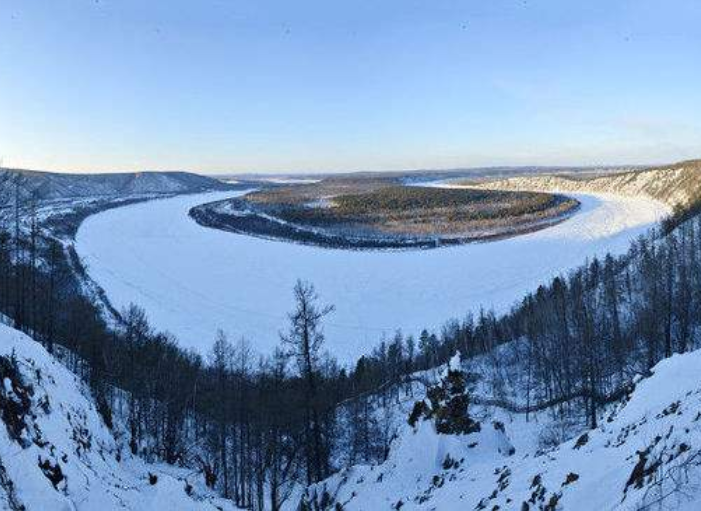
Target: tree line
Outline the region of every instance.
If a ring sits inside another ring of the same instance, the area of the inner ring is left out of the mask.
[[[616,257],[594,258],[566,275],[558,276],[528,295],[508,313],[498,317],[490,312],[481,312],[475,321],[470,315],[463,322],[449,321],[434,348],[432,363],[443,363],[456,348],[471,357],[483,353],[495,353],[494,348],[501,347],[500,356],[489,356],[494,389],[507,385],[520,390],[526,397],[526,406],[514,406],[523,411],[542,409],[545,403],[558,415],[585,417],[590,427],[596,427],[604,405],[624,396],[637,375],[647,375],[657,362],[676,353],[682,353],[698,347],[697,333],[701,325],[701,217],[684,215],[683,220],[669,219],[632,242],[626,254]],[[506,358],[519,361],[520,371],[499,371]]]

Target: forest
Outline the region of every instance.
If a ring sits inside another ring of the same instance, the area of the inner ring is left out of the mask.
[[[279,239],[329,248],[360,249],[385,249],[432,248],[508,237],[544,228],[565,219],[580,207],[579,201],[559,194],[413,186],[406,186],[396,181],[370,180],[363,184],[352,180],[336,179],[309,185],[296,185],[251,192],[241,197],[197,206],[190,211],[190,216],[203,226],[271,239]]]
[[[431,222],[435,233],[445,234],[463,232],[470,223],[497,221],[504,223],[526,216],[546,218],[563,214],[577,207],[577,201],[560,195],[534,192],[521,192],[412,186],[392,182],[381,184],[357,186],[350,184],[345,188],[335,188],[323,182],[316,185],[308,185],[300,191],[293,187],[286,193],[284,188],[252,193],[239,201],[251,208],[264,206],[263,210],[287,222],[318,227],[348,226],[355,224],[359,227],[416,234],[426,234],[420,228],[421,224]],[[386,227],[397,223],[402,224],[392,229]]]
[[[374,350],[351,367],[342,367],[324,349],[324,320],[333,314],[333,304],[326,304],[310,282],[298,281],[290,295],[290,313],[276,352],[263,358],[254,351],[255,339],[229,339],[221,332],[206,357],[179,348],[176,339],[151,327],[146,312],[135,305],[116,313],[116,324],[107,323],[105,312],[81,294],[66,248],[43,230],[35,199],[18,196],[5,206],[0,233],[0,310],[15,327],[32,335],[88,383],[106,423],[122,436],[131,451],[146,459],[195,467],[204,474],[208,485],[243,508],[279,510],[297,485],[318,482],[348,464],[383,461],[392,438],[392,430],[378,421],[376,411],[427,382],[420,372],[441,365],[460,350],[465,362],[487,358],[490,370],[478,376],[489,380],[496,404],[528,411],[547,409],[556,416],[597,425],[606,404],[623,396],[637,375],[644,375],[659,359],[695,348],[695,333],[701,325],[701,218],[683,212],[634,242],[625,256],[592,259],[578,269],[541,286],[504,316],[488,311],[447,321],[440,332],[399,333],[379,340]],[[497,353],[519,359],[520,371],[500,371],[503,360]],[[525,403],[510,400],[507,388],[518,388]]]

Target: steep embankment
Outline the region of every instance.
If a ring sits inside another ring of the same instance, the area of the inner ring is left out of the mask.
[[[46,510],[154,510],[158,509],[183,510],[233,509],[229,502],[205,494],[200,475],[166,466],[147,465],[123,448],[101,418],[89,393],[79,380],[32,339],[8,326],[0,324],[0,486],[0,509],[35,511]]]
[[[378,466],[354,466],[309,489],[306,498],[323,509],[364,510],[416,509],[465,510],[625,510],[654,508],[685,510],[699,509],[701,494],[698,484],[701,474],[701,350],[663,360],[654,368],[652,376],[639,382],[627,401],[613,408],[602,425],[552,449],[541,450],[529,445],[527,437],[544,426],[527,422],[518,414],[508,415],[499,410],[472,407],[470,413],[481,420],[481,431],[462,435],[440,435],[433,420],[419,421],[414,429],[406,424],[393,444],[387,461]]]
[[[478,188],[504,190],[508,191],[521,190],[548,192],[613,193],[630,197],[645,197],[660,201],[671,207],[686,206],[701,196],[701,160],[693,160],[672,165],[644,170],[584,177],[564,174],[529,176],[522,176],[485,182],[471,185]]]

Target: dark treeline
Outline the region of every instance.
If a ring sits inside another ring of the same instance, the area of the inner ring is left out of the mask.
[[[519,381],[533,409],[545,402],[558,404],[560,412],[583,415],[595,426],[599,408],[638,374],[647,372],[659,359],[694,346],[694,332],[701,324],[701,221],[697,217],[680,225],[668,236],[657,230],[637,240],[625,256],[593,261],[537,290],[505,316],[486,311],[447,324],[439,334],[422,331],[416,338],[398,333],[382,342],[352,368],[343,368],[324,351],[323,321],[331,312],[308,283],[298,282],[291,296],[291,314],[278,351],[261,358],[246,340],[229,341],[224,333],[218,335],[207,358],[181,349],[171,336],[153,330],[144,311],[133,305],[119,314],[116,328],[107,325],[100,310],[78,288],[76,262],[69,257],[68,250],[41,227],[35,201],[23,199],[6,206],[0,228],[0,311],[58,355],[90,385],[105,421],[134,453],[149,459],[198,467],[209,485],[244,508],[278,510],[296,485],[319,481],[346,463],[372,462],[384,459],[393,433],[379,414],[412,390],[410,374],[444,363],[459,349],[467,358],[493,352],[495,347],[517,350],[524,369]]]
[[[545,403],[558,413],[585,416],[591,427],[596,427],[598,414],[603,405],[622,396],[637,375],[645,375],[660,359],[698,347],[695,334],[701,326],[701,217],[686,217],[682,221],[674,217],[633,242],[625,256],[594,258],[566,276],[560,276],[528,295],[510,313],[497,317],[491,313],[482,313],[476,321],[451,322],[445,327],[441,340],[434,345],[435,357],[427,365],[444,362],[457,348],[469,357],[490,351],[494,346],[503,345],[499,353],[512,360],[518,360],[522,370],[514,372],[493,371],[497,378],[506,379],[526,397],[526,406],[513,406],[518,410],[541,409]],[[501,357],[491,356],[488,361],[493,367],[502,363]],[[498,388],[506,383],[497,381],[492,388]]]

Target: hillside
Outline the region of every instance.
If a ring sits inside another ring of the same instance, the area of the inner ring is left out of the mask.
[[[19,182],[22,198],[26,198],[34,194],[37,199],[44,200],[107,196],[120,196],[140,194],[157,194],[192,193],[213,190],[225,190],[233,187],[218,180],[188,172],[149,172],[102,174],[70,174],[10,169],[0,169],[0,202],[14,201],[15,183]]]
[[[701,160],[693,160],[650,169],[584,177],[575,175],[559,174],[528,176],[521,176],[478,183],[474,187],[487,189],[552,192],[575,192],[614,193],[631,197],[639,197],[643,196],[660,201],[671,207],[688,205],[701,196]]]
[[[378,466],[353,466],[310,488],[305,501],[322,509],[365,510],[401,509],[474,510],[590,510],[667,509],[690,510],[700,508],[701,494],[698,485],[701,475],[701,372],[701,350],[682,355],[676,355],[657,364],[649,378],[638,381],[634,390],[623,403],[609,408],[605,422],[597,429],[583,432],[571,440],[550,449],[539,449],[534,436],[549,424],[546,415],[534,416],[529,423],[522,414],[508,414],[499,408],[471,407],[470,414],[480,422],[480,431],[462,435],[437,434],[435,421],[419,421],[415,427],[405,424],[392,444],[388,459]]]
[[[199,474],[165,465],[150,465],[135,457],[117,440],[123,436],[107,428],[84,384],[29,337],[0,323],[0,419],[0,509],[36,511],[45,510],[154,510],[158,509],[183,510],[233,509],[231,503],[202,492],[203,482]]]

